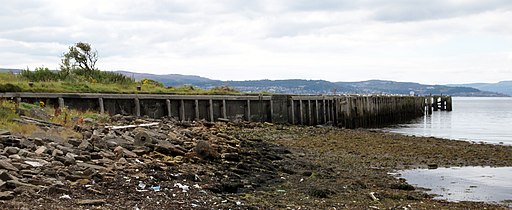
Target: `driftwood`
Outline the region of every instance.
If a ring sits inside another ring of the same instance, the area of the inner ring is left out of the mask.
[[[128,128],[145,127],[156,126],[154,125],[159,125],[159,123],[157,122],[153,123],[150,123],[135,125],[116,126],[106,126],[104,127],[110,129],[114,130]]]
[[[24,116],[21,116],[20,119],[13,119],[14,121],[22,123],[28,123],[43,126],[55,126],[60,127],[63,125],[47,121],[37,119]]]

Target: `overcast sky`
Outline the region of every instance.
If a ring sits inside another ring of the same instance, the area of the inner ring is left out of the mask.
[[[170,0],[166,1],[134,0],[57,1],[52,0],[0,0],[0,68],[34,68],[42,65],[57,70],[62,55],[70,45],[80,41],[90,43],[99,53],[98,67],[103,70],[123,70],[161,74],[177,74],[198,75],[214,79],[229,80],[279,79],[321,79],[331,81],[358,81],[372,79],[419,82],[429,84],[480,82],[496,82],[502,80],[512,80],[512,1],[506,0],[291,0]]]

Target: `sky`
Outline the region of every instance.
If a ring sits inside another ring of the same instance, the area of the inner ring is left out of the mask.
[[[82,1],[56,0],[0,0],[0,68],[34,68],[43,66],[58,70],[62,54],[76,42],[88,42],[98,51],[99,57],[97,64],[98,69],[111,71],[120,70],[158,74],[174,74],[197,75],[213,79],[228,80],[286,79],[319,79],[331,81],[360,81],[374,79],[415,82],[427,84],[447,84],[512,80],[512,1],[508,0],[310,0],[168,0],[164,1],[138,0],[86,0]]]

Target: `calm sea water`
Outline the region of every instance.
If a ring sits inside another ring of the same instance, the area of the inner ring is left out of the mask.
[[[453,112],[438,111],[429,116],[425,116],[408,123],[385,129],[390,131],[409,135],[428,136],[477,142],[484,142],[496,144],[512,145],[512,98],[453,97]],[[457,167],[453,168],[442,168],[433,170],[421,169],[408,170],[399,172],[400,176],[404,178],[410,183],[417,186],[431,189],[431,193],[439,195],[438,199],[445,199],[451,201],[479,201],[504,203],[512,208],[512,167],[497,168],[483,167]]]
[[[426,169],[419,169],[400,171],[396,174],[405,179],[411,184],[421,187],[432,189],[428,193],[434,194],[438,195],[437,199],[441,199],[451,201],[478,201],[496,203],[502,203],[508,205],[512,205],[512,181],[509,179],[512,174],[512,167],[493,168],[489,167],[455,167],[451,168],[440,168],[432,170]]]
[[[406,124],[402,124],[395,127],[387,128],[388,131],[411,135],[426,136],[431,136],[451,139],[464,140],[479,142],[481,141],[489,143],[512,145],[512,97],[487,98],[485,97],[453,97],[453,112],[438,111],[429,116],[425,116]]]

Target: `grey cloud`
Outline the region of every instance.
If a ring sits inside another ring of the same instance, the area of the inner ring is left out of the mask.
[[[498,10],[512,10],[512,2],[508,0],[494,0],[478,1],[456,2],[448,0],[419,0],[415,1],[403,0],[397,0],[395,1],[384,1],[387,3],[374,3],[374,1],[367,1],[363,6],[370,9],[374,12],[373,18],[377,20],[393,22],[416,21],[451,18],[454,17],[469,15]]]

